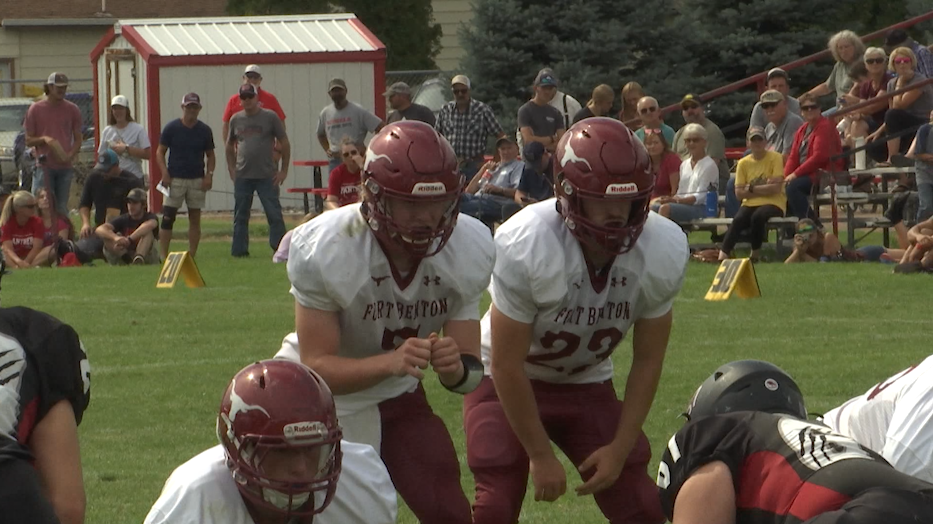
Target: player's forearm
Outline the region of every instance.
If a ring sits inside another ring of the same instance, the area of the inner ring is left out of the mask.
[[[302,363],[315,370],[326,382],[334,395],[345,395],[368,389],[392,376],[388,360],[387,354],[360,359],[346,358],[334,355],[312,356],[301,356]]]
[[[553,453],[548,436],[539,416],[536,402],[531,384],[521,365],[517,368],[507,369],[499,367],[493,367],[493,380],[500,402],[512,428],[531,460]]]
[[[90,226],[90,207],[79,207],[79,213],[82,223],[82,227]]]

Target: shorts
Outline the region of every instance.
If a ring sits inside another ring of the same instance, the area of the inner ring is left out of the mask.
[[[154,264],[158,264],[161,262],[158,248],[158,240],[154,238],[148,253],[136,253],[134,248],[128,251],[130,258],[134,257],[138,254],[143,254],[146,265]],[[123,254],[108,250],[105,243],[103,250],[103,255],[108,264],[113,265],[119,265],[127,263],[123,258]]]
[[[169,196],[165,199],[164,206],[177,208],[181,207],[183,203],[187,203],[188,210],[198,210],[204,207],[206,198],[206,191],[202,190],[203,184],[203,177],[192,179],[172,178]]]
[[[837,510],[829,511],[805,521],[804,524],[919,524],[933,522],[933,496],[925,494],[894,488],[880,487],[867,490],[861,493]]]

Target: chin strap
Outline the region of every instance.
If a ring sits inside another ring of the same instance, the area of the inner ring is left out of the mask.
[[[445,388],[454,393],[465,394],[472,392],[478,387],[484,375],[484,367],[480,360],[475,356],[471,354],[461,354],[460,358],[463,365],[463,375],[459,382],[453,385],[442,384]]]

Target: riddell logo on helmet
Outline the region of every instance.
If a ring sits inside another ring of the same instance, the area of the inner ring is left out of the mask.
[[[433,183],[422,182],[414,185],[411,193],[414,195],[437,195],[446,193],[446,186],[441,182],[431,182]]]
[[[608,195],[629,195],[638,193],[638,186],[634,183],[625,183],[623,184],[610,184],[607,186],[605,194]]]
[[[283,429],[283,434],[286,439],[290,441],[295,440],[305,440],[317,438],[323,438],[327,433],[327,428],[321,421],[306,421],[286,425]]]

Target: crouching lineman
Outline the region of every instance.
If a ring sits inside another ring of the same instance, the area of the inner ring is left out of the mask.
[[[421,383],[424,370],[431,366],[446,389],[460,394],[474,390],[483,376],[479,355],[479,304],[490,278],[495,251],[488,229],[479,220],[457,213],[464,180],[458,172],[456,156],[450,144],[429,125],[415,120],[388,124],[371,141],[362,172],[362,202],[342,207],[319,216],[294,230],[287,268],[296,302],[296,333],[287,336],[277,357],[300,360],[321,375],[333,391],[346,441],[367,443],[378,449],[396,488],[421,524],[472,524],[470,505],[461,487],[459,462],[450,436],[442,420],[431,409]]]
[[[90,370],[86,354],[77,334],[71,327],[48,315],[28,308],[15,307],[0,309],[0,524],[84,524],[86,503],[77,430],[90,399]],[[0,275],[4,266],[0,261]]]
[[[933,522],[933,485],[895,470],[883,458],[849,438],[833,432],[822,424],[808,422],[803,398],[797,385],[784,371],[770,363],[758,361],[739,361],[722,366],[699,387],[688,409],[689,422],[671,438],[659,469],[658,484],[665,513],[673,524],[924,524]]]
[[[825,414],[822,421],[835,431],[852,438],[862,445],[877,452],[899,471],[912,475],[928,482],[933,482],[933,355],[919,364],[903,370],[871,388],[863,395],[853,398]]]
[[[217,431],[220,444],[203,452],[177,468],[168,479],[160,496],[145,519],[145,524],[323,524],[395,524],[397,512],[395,492],[387,473],[378,456],[370,446],[343,442],[331,393],[321,378],[302,364],[281,360],[267,360],[251,364],[235,375],[223,395],[217,421]]]
[[[468,462],[476,480],[475,523],[482,524],[517,523],[530,471],[536,500],[554,501],[566,491],[566,471],[551,449],[552,440],[578,468],[584,483],[576,488],[577,495],[593,495],[597,504],[610,523],[656,524],[664,521],[654,484],[646,471],[651,452],[642,428],[655,395],[672,323],[672,304],[681,287],[689,254],[685,235],[675,223],[647,210],[654,182],[645,148],[622,123],[608,118],[590,118],[573,125],[556,147],[556,198],[528,206],[498,228],[495,237],[496,261],[490,288],[493,303],[482,322],[482,359],[487,377],[465,400],[464,423],[467,434]],[[633,328],[633,357],[625,390],[624,408],[613,387],[612,352]]]

